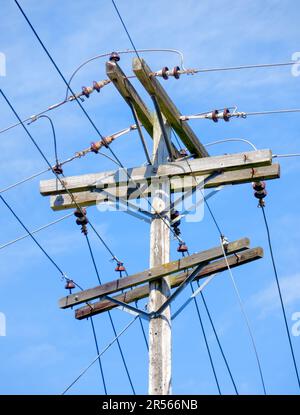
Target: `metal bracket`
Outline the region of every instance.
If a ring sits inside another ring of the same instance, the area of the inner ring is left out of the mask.
[[[172,320],[174,320],[185,308],[198,294],[202,291],[217,274],[217,273],[208,277],[197,289],[185,302],[172,316]]]

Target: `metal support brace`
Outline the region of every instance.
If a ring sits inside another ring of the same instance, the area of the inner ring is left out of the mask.
[[[174,300],[184,289],[189,283],[193,281],[195,277],[196,277],[203,267],[209,264],[205,262],[198,265],[191,273],[180,285],[162,305],[157,311],[150,313],[150,318],[155,318],[159,317],[164,310],[168,307],[170,303],[174,301]]]
[[[154,215],[150,212],[142,209],[130,202],[126,199],[120,198],[113,195],[106,190],[102,189],[100,189],[94,188],[96,189],[92,189],[92,192],[104,194],[107,196],[108,200],[113,202],[117,205],[116,206],[120,207],[120,205],[126,207],[126,209],[124,210],[120,210],[125,213],[129,214],[149,224],[151,219]],[[132,209],[134,210],[130,210],[130,208]]]
[[[136,124],[137,128],[142,144],[145,154],[148,164],[150,165],[152,164],[151,159],[149,154],[144,136],[141,128],[141,124],[139,120],[135,109],[130,98],[129,99],[128,97],[127,102],[132,112],[133,117]]]
[[[179,315],[194,298],[205,288],[208,284],[217,274],[217,273],[212,275],[205,280],[203,284],[200,285],[197,289],[185,302],[177,311],[173,314],[172,319],[173,320]]]
[[[125,311],[130,310],[128,311],[134,314],[137,315],[137,314],[144,318],[149,319],[149,313],[136,307],[132,306],[131,305],[118,300],[112,297],[107,295],[100,298],[100,300],[105,299],[110,301],[118,305],[122,308],[126,309]]]
[[[171,143],[169,139],[168,135],[166,131],[163,119],[159,106],[157,99],[155,95],[151,95],[152,100],[154,105],[158,120],[166,146],[169,156],[170,161],[174,161],[173,155],[172,154],[172,150]]]

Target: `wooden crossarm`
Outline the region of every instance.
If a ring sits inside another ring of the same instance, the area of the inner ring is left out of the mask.
[[[135,58],[133,60],[133,70],[137,77],[151,97],[154,95],[157,99],[160,108],[170,125],[176,132],[190,152],[197,157],[208,157],[209,155],[207,151],[194,132],[186,122],[182,122],[180,119],[181,114],[174,103],[170,98],[165,90],[157,79],[149,74],[153,73],[143,59]]]
[[[276,179],[280,177],[280,167],[278,163],[272,165],[255,168],[227,171],[208,179],[203,188],[212,188],[224,185],[233,185],[251,182],[255,180],[263,180]],[[138,199],[141,197],[147,197],[151,195],[151,186],[146,182],[140,185],[138,190],[133,184],[132,187],[127,186],[123,186],[115,188],[104,189],[104,191],[95,192],[89,191],[73,193],[76,203],[82,207],[95,205],[108,200],[107,191],[114,197],[119,197],[126,200]],[[189,176],[191,180],[185,180],[184,182],[182,177],[174,177],[170,179],[171,193],[186,191],[190,190],[195,186],[201,183],[204,176]],[[55,195],[50,197],[50,207],[56,211],[67,209],[75,208],[76,206],[72,198],[67,194]]]
[[[77,192],[89,190],[93,188],[105,188],[124,184],[128,185],[128,183],[132,185],[147,180],[161,179],[174,176],[181,176],[193,174],[198,175],[210,174],[216,171],[224,171],[254,167],[264,166],[272,164],[272,153],[269,149],[209,157],[185,161],[179,161],[160,165],[157,170],[152,166],[145,166],[128,169],[125,171],[122,169],[106,172],[67,177],[63,179],[64,186],[56,179],[40,181],[40,192],[43,196],[60,194],[66,192],[65,187],[72,192]]]
[[[118,306],[118,305],[108,300],[101,300],[83,307],[79,308],[75,311],[75,317],[80,320],[86,318],[108,311]],[[232,268],[245,264],[263,257],[263,249],[258,247],[259,248],[247,249],[237,255],[239,256],[232,255],[227,258],[229,266]],[[116,299],[128,304],[139,300],[148,297],[149,293],[149,285],[144,285],[139,287],[138,287],[114,297]],[[203,268],[195,279],[196,280],[203,278],[216,273],[220,273],[227,270],[226,260],[222,259],[210,263]],[[170,277],[170,283],[172,289],[180,285],[186,279],[186,273],[182,273]]]
[[[110,61],[106,63],[106,73],[128,105],[129,105],[129,100],[134,107],[139,120],[142,124],[152,139],[153,137],[153,117],[149,110],[139,95],[136,90],[117,63]],[[172,143],[172,154],[174,158],[180,158],[180,153]]]
[[[198,253],[193,254],[184,258],[154,267],[130,276],[108,282],[99,286],[76,293],[60,299],[59,304],[59,308],[68,308],[81,303],[89,301],[102,296],[111,294],[118,291],[155,280],[162,277],[173,274],[186,269],[192,268],[201,263],[205,263],[222,257],[223,255],[222,247],[218,246],[217,247]],[[228,254],[241,251],[249,247],[250,242],[248,238],[245,238],[229,243],[228,248]]]

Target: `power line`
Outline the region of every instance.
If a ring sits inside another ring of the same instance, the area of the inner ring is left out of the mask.
[[[81,69],[86,65],[91,62],[98,59],[110,56],[112,52],[100,54],[97,55],[87,59],[76,68],[71,75],[69,79],[68,84],[70,85],[75,76],[78,72]],[[184,66],[184,57],[182,52],[176,49],[160,49],[154,48],[156,49],[150,48],[152,49],[139,49],[137,50],[139,53],[156,52],[166,52],[175,53],[179,55],[180,57],[180,65],[183,70],[185,69]],[[136,53],[136,50],[120,50],[122,51],[116,51],[117,55]],[[67,88],[65,99],[69,98],[68,97],[68,92],[69,88]]]
[[[263,388],[264,393],[266,396],[266,391],[264,379],[263,375],[260,361],[256,345],[249,320],[241,297],[237,286],[230,266],[228,262],[224,247],[223,239],[221,237],[220,241],[223,254],[229,274],[231,279],[238,299],[240,306],[240,308],[244,317],[248,330],[251,340],[252,344],[255,354],[258,367]]]
[[[30,237],[32,238],[35,243],[60,273],[62,276],[64,280],[68,280],[67,276],[66,275],[57,264],[36,239],[23,222],[17,215],[15,212],[2,196],[1,194],[0,197],[2,201],[11,212],[16,219],[20,224],[27,232]],[[99,362],[101,375],[102,377],[105,393],[107,396],[107,391],[104,376],[101,361],[99,356]],[[93,322],[92,317],[91,319],[92,329],[96,346],[97,353],[99,354],[99,349],[97,339]],[[72,280],[77,287],[82,290],[82,289],[76,282]],[[63,218],[69,217],[71,215],[65,215],[67,216]],[[62,218],[59,220],[55,222],[62,220]],[[45,228],[44,226],[43,229]]]
[[[99,367],[103,385],[105,395],[107,395],[107,389],[102,363],[100,355],[98,359],[99,365]],[[99,348],[98,341],[94,325],[93,318],[93,317],[90,318],[92,330],[95,343],[96,349],[98,356],[100,353]]]
[[[53,169],[48,168],[46,169],[41,171],[34,174],[11,185],[10,185],[7,187],[0,190],[0,194],[12,189],[20,185],[37,177]]]
[[[180,116],[180,121],[186,121],[196,119],[205,119],[212,120],[217,123],[219,119],[224,120],[228,122],[233,117],[245,119],[249,116],[266,115],[278,114],[295,113],[300,113],[300,108],[288,109],[269,110],[265,111],[245,112],[239,111],[235,108],[234,112],[229,112],[229,108],[225,108],[223,111],[215,110],[214,111],[191,115],[184,115]]]
[[[290,66],[297,65],[299,64],[295,61],[291,61],[287,62],[272,63],[264,64],[255,64],[245,65],[233,66],[223,67],[201,68],[189,68],[184,70],[180,70],[179,69],[178,74],[182,74],[193,75],[199,73],[215,72],[237,70],[251,69],[262,68],[270,68],[275,67]],[[163,75],[159,72],[155,72],[151,75],[154,76],[161,76]],[[173,76],[172,71],[166,71],[166,75],[169,76]]]
[[[232,382],[234,388],[237,395],[239,394],[230,368],[226,357],[219,339],[219,337],[215,328],[211,315],[209,310],[204,296],[201,290],[200,294],[205,308],[207,314],[214,333],[216,339],[221,353],[226,366],[228,372]],[[197,284],[199,288],[200,286],[200,284],[198,280],[197,279]]]
[[[49,52],[45,45],[36,31],[29,19],[20,5],[17,0],[14,0],[21,13],[29,26],[48,57],[59,74],[65,84],[73,95],[76,101],[80,107],[83,112],[86,116],[91,124],[98,134],[102,139],[104,138],[86,111],[79,100],[76,96],[76,95],[71,88],[61,71]]]
[[[93,359],[91,363],[83,370],[81,372],[76,378],[62,393],[63,396],[75,383],[76,383],[101,356],[118,340],[121,335],[125,333],[128,329],[135,321],[138,317],[138,315],[134,317],[134,319],[129,322],[119,334],[116,334],[113,340],[97,355],[95,359]]]
[[[2,189],[0,189],[0,193],[3,193],[16,187],[41,175],[49,171],[53,171],[53,169],[57,166],[55,165],[34,174]],[[74,156],[72,156],[65,160],[60,162],[60,166],[62,166],[84,156],[92,151],[90,147],[89,148],[79,151],[76,152]],[[114,138],[118,137],[135,129],[135,125],[131,125],[131,126],[127,128],[117,132],[109,136],[110,137],[114,137]],[[121,167],[119,163],[114,159],[106,154],[99,152],[98,151],[97,155],[102,156],[110,160],[111,161],[119,167]],[[20,124],[24,123],[22,121]]]
[[[274,158],[280,158],[295,157],[300,157],[300,153],[295,153],[293,154],[283,154],[275,155],[271,156]]]
[[[2,89],[0,89],[0,92],[3,97],[12,111],[16,117],[22,124],[23,127],[30,139],[37,149],[40,154],[47,164],[52,171],[55,176],[62,186],[66,191],[79,211],[82,212],[82,209],[78,204],[75,199],[73,194],[67,189],[63,181],[59,176],[52,168],[51,164],[50,163],[41,149],[35,140],[22,121],[14,108],[4,93]],[[99,239],[106,249],[114,259],[118,259],[117,258],[104,240],[100,235],[91,222],[89,222],[90,225],[93,230]]]
[[[222,232],[214,214],[210,207],[208,202],[204,196],[203,192],[201,188],[199,188],[202,195],[205,203],[207,207],[220,236],[221,245],[223,254],[229,273],[231,277],[236,294],[240,304],[240,307],[246,323],[251,340],[255,354],[257,363],[262,384],[265,395],[266,394],[266,390],[260,362],[254,338],[250,324],[237,286],[234,279],[232,271],[228,262],[227,257],[225,253],[223,242],[225,242],[224,236]],[[191,167],[187,159],[186,161],[192,173]]]
[[[202,300],[209,318],[212,327],[219,347],[226,366],[232,382],[235,390],[237,395],[239,393],[238,392],[227,360],[222,347],[217,333],[210,313],[204,297],[202,291],[200,291]],[[199,322],[200,324],[205,341],[207,350],[208,352],[211,365],[217,386],[220,396],[221,392],[216,372],[208,343],[205,332],[204,325],[203,325],[197,301],[195,295],[193,298],[197,313]],[[190,283],[191,289],[194,295],[194,289],[192,283]],[[200,284],[198,279],[197,284],[200,289]],[[190,255],[189,251],[187,251],[188,255]]]
[[[287,321],[286,312],[284,304],[278,275],[273,250],[269,227],[266,215],[264,206],[261,206],[262,212],[267,234],[268,241],[270,252],[273,268],[276,281],[277,288],[280,300],[281,307],[283,315],[289,343],[289,345],[292,357],[294,367],[298,383],[299,389],[300,387],[300,381],[299,374],[296,361],[293,347],[292,343],[289,329]]]
[[[293,62],[274,64],[252,65],[232,67],[222,68],[213,68],[200,70],[190,69],[184,69],[184,60],[182,52],[178,50],[174,49],[139,49],[137,50],[139,53],[152,52],[171,52],[179,54],[180,58],[180,65],[182,69],[179,73],[193,74],[199,72],[224,71],[224,70],[241,69],[264,67],[274,67],[278,66],[293,65],[297,62]],[[87,64],[92,61],[103,57],[110,56],[111,53],[106,53],[97,55],[88,59],[81,64],[76,69],[72,74],[67,85],[67,90],[65,100],[58,103],[52,105],[46,109],[42,111],[37,114],[24,119],[23,120],[24,123],[28,121],[32,122],[39,116],[59,107],[68,102],[75,100],[75,96],[78,96],[82,94],[76,94],[68,97],[69,86],[71,82],[76,74],[81,68]],[[0,134],[5,132],[22,124],[19,122],[0,130]],[[136,52],[133,50],[127,50],[123,51],[118,51],[117,54],[131,53]],[[159,76],[159,73],[153,73],[154,76]],[[167,76],[172,76],[173,74],[171,71]],[[137,76],[129,76],[126,78],[134,78]],[[106,84],[111,82],[108,80],[104,80]]]
[[[19,4],[17,0],[14,0],[25,19],[38,40],[42,47],[66,85],[75,97],[76,101],[86,116],[97,133],[105,144],[105,139],[82,105],[78,99],[74,94],[71,88],[49,52],[39,36],[31,23],[23,10]],[[131,181],[131,177],[119,159],[110,146],[107,146],[108,149],[122,168],[125,170],[127,176]],[[176,239],[180,242],[182,242],[180,238],[175,233],[163,217],[158,213],[157,214],[164,222],[173,234]],[[68,193],[74,202],[74,196],[67,190],[65,186],[64,187]],[[105,248],[111,252],[105,243],[101,237],[102,243],[107,247]],[[153,209],[152,203],[148,200],[149,206]],[[56,175],[61,184],[63,183],[57,175]],[[95,229],[90,222],[91,227],[95,232]],[[139,56],[137,50],[136,52],[137,56]],[[20,122],[21,122],[20,116],[18,117]],[[140,193],[142,193],[138,187],[137,187]],[[2,95],[4,96],[3,92],[1,91]],[[26,128],[23,123],[23,127]],[[134,47],[135,51],[137,49]],[[80,207],[77,208],[81,209]],[[116,258],[115,256],[112,257]]]
[[[196,309],[198,317],[203,335],[205,343],[209,358],[215,381],[216,383],[219,395],[222,395],[215,368],[212,357],[209,345],[207,339],[199,309],[197,301],[195,297],[194,298],[194,302]],[[193,295],[195,291],[191,283],[190,285]]]
[[[111,0],[117,14],[125,31],[130,42],[133,48],[135,53],[141,62],[141,59],[136,47],[131,37],[124,21],[122,17],[114,0]]]
[[[50,117],[46,115],[41,115],[37,117],[36,120],[43,118],[47,119],[50,123],[52,131],[53,137],[54,148],[54,152],[56,164],[57,165],[59,164],[58,157],[57,148],[57,144],[56,133],[53,121],[52,121],[51,117]]]
[[[0,250],[17,242],[26,238],[30,236],[30,234],[32,235],[41,231],[70,217],[73,216],[73,213],[70,213],[56,220],[42,226],[30,232],[15,239],[0,245]]]
[[[254,151],[257,151],[257,147],[249,140],[240,138],[231,138],[229,139],[225,139],[219,140],[205,144],[204,145],[205,147],[212,146],[218,144],[229,142],[243,142],[247,144],[252,147]]]
[[[127,376],[133,393],[135,396],[135,391],[131,377],[128,368],[119,340],[117,338],[117,343],[121,357]],[[92,249],[88,236],[89,235],[85,235],[88,246],[89,251],[95,271],[99,285],[101,285],[101,281],[98,269]],[[113,331],[116,337],[116,331],[115,327],[110,311],[108,311],[109,318]]]
[[[48,259],[54,266],[62,276],[63,280],[68,280],[68,278],[56,262],[46,251],[33,235],[28,228],[15,212],[14,210],[8,203],[0,193],[0,198],[7,208],[8,208],[15,218],[33,240],[35,243]],[[79,285],[74,282],[78,288],[82,290],[82,289]]]

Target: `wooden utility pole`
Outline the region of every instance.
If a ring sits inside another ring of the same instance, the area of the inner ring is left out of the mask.
[[[174,261],[170,261],[170,200],[171,194],[182,193],[188,195],[190,191],[197,191],[198,187],[213,188],[225,185],[232,185],[279,178],[280,170],[279,164],[273,164],[272,150],[261,150],[215,156],[210,157],[205,148],[189,125],[181,121],[181,113],[143,59],[135,58],[133,62],[133,70],[137,78],[152,99],[156,112],[152,114],[115,60],[111,59],[106,65],[107,75],[130,108],[136,122],[141,122],[145,130],[153,140],[152,164],[130,168],[127,176],[122,169],[68,177],[64,177],[63,185],[56,179],[41,181],[40,186],[41,195],[50,196],[50,205],[53,210],[69,209],[81,206],[89,206],[109,200],[116,203],[124,202],[127,208],[126,212],[134,215],[150,224],[150,268],[138,273],[109,281],[96,287],[70,294],[59,300],[59,307],[63,309],[80,306],[75,310],[75,317],[80,320],[112,309],[117,307],[135,314],[149,321],[149,395],[168,395],[172,393],[171,354],[172,356],[171,303],[190,282],[227,270],[228,266],[237,267],[263,257],[263,250],[258,247],[250,250],[250,240],[246,238],[231,242],[226,247],[226,261],[223,249],[220,245],[205,251],[195,253]],[[194,158],[187,163],[171,141],[170,137],[171,129],[175,130],[181,140]],[[151,213],[131,204],[130,200],[151,197]],[[148,311],[143,310],[131,304],[148,296]],[[147,161],[151,161],[143,134],[138,129]],[[182,180],[185,176],[194,179],[183,189]],[[175,207],[181,196],[174,201]]]
[[[149,395],[167,395],[171,393],[171,354],[172,350],[171,331],[171,312],[169,305],[160,316],[150,319],[149,326]],[[170,262],[170,230],[165,221],[160,217],[156,217],[152,219],[150,227],[150,268]],[[170,187],[169,178],[152,182],[152,199],[153,213],[164,213],[167,221],[171,212],[166,213],[165,209],[170,207]],[[149,293],[148,312],[157,311],[170,295],[171,290],[168,276],[160,279],[149,284]],[[154,118],[153,141],[153,165],[154,169],[168,161],[168,153],[160,125],[156,116]],[[165,122],[165,131],[170,136],[170,126]]]

